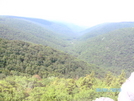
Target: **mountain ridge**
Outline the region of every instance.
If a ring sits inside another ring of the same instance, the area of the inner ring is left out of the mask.
[[[1,21],[0,19],[0,32],[1,32],[0,36],[1,38],[5,38],[15,40],[19,40],[31,42],[41,44],[47,45],[57,49],[59,48],[62,49],[61,47],[66,47],[70,43],[66,41],[67,39],[65,41],[65,37],[64,37],[59,34],[45,28],[30,21],[24,20],[17,18],[4,17],[0,17]]]
[[[82,60],[86,61],[86,62],[95,64],[103,68],[107,71],[108,70],[114,72],[118,74],[118,70],[116,70],[116,68],[121,69],[126,69],[129,74],[130,72],[133,64],[131,54],[133,54],[132,48],[133,46],[133,32],[134,22],[128,22],[110,23],[98,25],[91,28],[88,29],[90,29],[88,33],[82,35],[75,39],[71,38],[70,39],[65,37],[58,33],[56,33],[33,22],[17,18],[17,19],[13,17],[14,19],[9,18],[9,19],[1,17],[0,18],[0,37],[3,38],[13,40],[20,40],[33,43],[39,44],[46,45],[53,48],[70,54],[81,59]],[[126,59],[122,58],[126,56]],[[128,59],[131,58],[131,60]],[[128,66],[129,68],[126,67]]]
[[[84,39],[85,40],[91,37],[94,37],[101,34],[105,34],[111,31],[119,29],[124,28],[134,27],[134,22],[114,22],[112,23],[105,23],[94,26],[89,28],[82,32],[80,33],[86,33],[82,36],[81,37],[83,38],[80,38],[81,40]]]
[[[79,32],[84,29],[79,26],[73,24],[67,23],[62,23],[55,21],[49,21],[44,19],[34,18],[21,17],[15,16],[6,16],[4,17],[15,18],[27,21],[29,21],[33,23],[37,24],[53,32],[55,32],[61,35],[62,36],[70,38],[69,39],[73,37],[74,39],[77,35],[76,32]],[[82,29],[80,30],[78,30],[78,28],[80,28]],[[72,26],[76,26],[74,27]],[[75,27],[76,27],[77,27],[76,29]]]

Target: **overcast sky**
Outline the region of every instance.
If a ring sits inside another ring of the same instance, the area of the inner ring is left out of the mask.
[[[134,21],[134,0],[0,0],[0,15],[10,15],[21,16],[38,18],[42,18],[48,20],[62,21],[69,22],[79,25],[87,26],[91,26],[96,25],[101,23],[110,22],[132,21]]]

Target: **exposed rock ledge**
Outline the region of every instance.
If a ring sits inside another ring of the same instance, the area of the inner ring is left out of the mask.
[[[97,98],[94,100],[92,101],[115,101],[113,99],[106,97],[99,97],[101,98]]]
[[[131,73],[130,77],[126,80],[124,84],[122,84],[121,89],[121,91],[118,96],[118,101],[134,101],[134,72],[132,73]]]
[[[123,83],[121,87],[121,91],[118,96],[118,101],[134,101],[134,72],[132,73],[131,73],[130,77]],[[92,101],[115,101],[113,99],[106,97],[101,97],[99,98],[98,98]]]

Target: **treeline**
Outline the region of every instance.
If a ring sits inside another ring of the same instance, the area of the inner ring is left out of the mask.
[[[81,77],[78,79],[66,78],[60,78],[52,76],[47,78],[42,79],[39,75],[29,76],[8,76],[0,81],[0,101],[92,101],[97,98],[100,97],[104,96],[105,97],[109,97],[117,101],[117,98],[120,91],[120,87],[121,85],[125,80],[125,72],[122,71],[121,75],[115,76],[110,72],[106,73],[108,74],[104,76],[106,77],[101,79],[96,78],[94,72],[90,73],[91,74],[84,76],[86,77]]]
[[[91,71],[95,71],[96,72],[98,77],[102,77],[105,72],[98,67],[94,65],[88,64],[85,62],[71,56],[62,52],[55,50],[49,47],[35,44],[28,43],[26,42],[10,40],[0,39],[0,68],[1,78],[3,78],[7,76],[8,75],[32,75],[37,74],[44,78],[52,76],[63,77],[69,77],[78,78],[87,74],[91,73]]]

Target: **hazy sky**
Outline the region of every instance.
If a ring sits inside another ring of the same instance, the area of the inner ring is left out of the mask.
[[[42,18],[48,20],[55,20],[69,22],[74,23],[80,25],[88,26],[92,26],[100,23],[111,22],[130,21],[134,21],[134,0],[0,0],[0,15],[12,15],[29,17]]]

